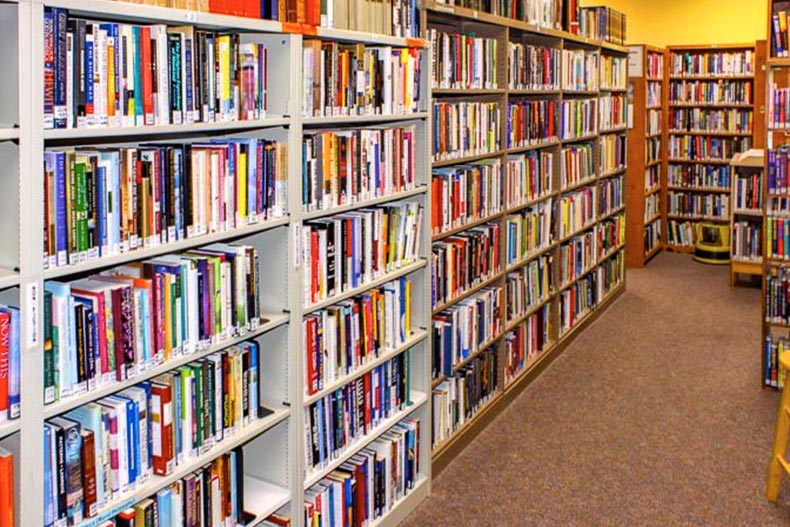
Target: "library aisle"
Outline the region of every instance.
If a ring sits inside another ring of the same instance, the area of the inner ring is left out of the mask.
[[[401,527],[498,526],[616,526],[665,527],[731,525],[787,526],[787,492],[783,492],[779,508],[764,499],[766,452],[770,452],[776,408],[776,394],[760,388],[755,373],[754,342],[760,340],[760,290],[728,287],[728,268],[699,265],[686,256],[660,253],[647,268],[629,271],[626,293],[588,329],[433,481],[432,494]]]

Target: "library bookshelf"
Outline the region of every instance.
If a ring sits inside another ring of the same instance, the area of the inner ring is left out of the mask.
[[[490,290],[501,291],[503,305],[525,305],[516,313],[501,308],[495,328],[451,364],[433,365],[432,398],[434,435],[438,426],[445,428],[433,447],[433,474],[443,470],[462,449],[590,323],[624,291],[625,238],[624,225],[626,206],[623,195],[626,166],[626,72],[627,48],[599,42],[569,33],[471,9],[434,2],[425,2],[423,26],[431,34],[463,34],[496,51],[496,58],[480,66],[480,77],[497,80],[487,86],[449,85],[433,86],[434,104],[490,104],[501,117],[489,132],[497,137],[483,152],[477,151],[454,157],[436,157],[433,162],[434,178],[446,178],[448,171],[463,171],[476,164],[495,165],[502,171],[501,197],[495,197],[496,208],[435,230],[432,241],[439,245],[452,236],[468,234],[481,226],[499,226],[500,265],[457,296],[434,305],[434,337],[448,314]],[[508,123],[519,107],[537,108],[536,113],[554,104],[557,120],[563,103],[580,104],[589,99],[620,110],[604,115],[596,108],[596,119],[608,124],[570,137],[562,137],[558,119],[555,132],[525,139],[514,137]],[[570,87],[554,77],[539,85],[520,82],[511,59],[531,50],[559,57],[565,52],[595,63],[594,80]],[[448,424],[441,415],[447,406],[447,386],[462,375],[471,363],[496,354],[496,386],[455,423]],[[514,191],[509,185],[508,167],[526,155],[539,165],[541,158],[550,164],[548,182],[520,201],[508,202]],[[509,259],[509,233],[521,219],[541,214],[550,209],[549,233],[528,250]],[[572,243],[579,243],[586,235],[595,238],[608,225],[619,225],[618,237],[587,262],[579,263],[575,272],[563,274],[563,261]],[[596,196],[595,217],[579,227],[561,230],[561,204],[588,191]],[[596,304],[581,311],[569,327],[563,327],[564,303],[575,294],[580,283],[601,275],[600,288],[595,290]],[[513,287],[522,273],[534,271],[549,279],[537,286],[541,293],[527,303],[517,302],[518,294]],[[578,180],[562,181],[563,156],[569,155],[590,152],[588,172]],[[534,323],[543,340],[515,365],[514,349],[528,326]],[[601,78],[601,62],[617,65],[616,82]],[[597,205],[607,192],[616,194],[616,201],[600,209]],[[433,124],[435,135],[444,122],[435,111]],[[445,44],[434,43],[433,53],[440,56]],[[437,362],[437,339],[432,354]],[[438,71],[445,71],[442,63],[437,64]],[[606,282],[607,268],[612,279]]]
[[[765,180],[764,173],[765,160],[764,151],[756,149],[734,155],[731,165],[733,169],[733,182],[731,199],[730,232],[731,253],[730,258],[730,285],[735,286],[738,282],[739,276],[763,276],[763,257],[762,244],[763,238],[764,192],[763,188]]]
[[[756,117],[763,101],[765,44],[759,41],[755,43],[690,46],[669,46],[665,75],[668,81],[668,89],[664,95],[668,111],[666,123],[666,164],[665,197],[666,211],[666,248],[671,251],[693,253],[697,226],[700,221],[719,223],[729,222],[731,183],[732,176],[729,163],[734,154],[760,145],[762,141],[762,120]]]
[[[779,366],[779,354],[788,350],[787,342],[790,335],[790,326],[780,312],[770,313],[769,306],[777,306],[777,296],[782,294],[781,274],[787,270],[786,248],[778,246],[784,237],[778,234],[778,228],[790,211],[787,199],[786,176],[781,177],[777,174],[786,169],[786,162],[782,157],[789,144],[787,130],[786,107],[782,98],[790,88],[790,59],[787,52],[787,34],[777,33],[779,12],[784,8],[779,1],[768,0],[768,14],[765,92],[766,99],[765,140],[765,162],[763,170],[762,231],[762,289],[763,297],[761,317],[762,332],[759,345],[760,355],[760,384],[767,389],[781,389],[784,375]]]
[[[308,213],[302,202],[302,149],[304,137],[312,132],[413,126],[419,143],[429,138],[430,56],[423,40],[312,27],[306,36],[278,22],[103,0],[35,2],[1,2],[2,65],[14,75],[14,82],[4,82],[0,121],[19,124],[0,129],[0,157],[5,168],[1,210],[7,226],[0,242],[0,295],[6,303],[19,306],[22,312],[21,419],[0,425],[0,444],[14,452],[17,526],[44,525],[43,448],[44,421],[67,411],[245,341],[256,341],[260,347],[260,400],[271,413],[215,443],[213,447],[180,464],[166,477],[151,476],[147,481],[101,505],[96,515],[80,523],[80,527],[92,527],[236,448],[243,448],[245,504],[255,526],[279,510],[297,527],[304,525],[302,503],[311,486],[408,417],[418,417],[424,432],[418,457],[430,460],[430,339],[426,338],[430,322],[430,266],[430,152],[424,148],[415,148],[415,184],[412,189]],[[113,256],[96,258],[71,265],[46,268],[42,257],[44,219],[42,208],[45,178],[41,169],[46,150],[140,145],[146,143],[194,143],[237,138],[267,139],[286,144],[289,154],[283,168],[287,199],[283,216],[216,233],[148,246]],[[45,282],[77,279],[118,266],[210,245],[216,242],[239,242],[256,248],[260,256],[262,324],[242,335],[229,337],[191,355],[170,360],[140,372],[133,378],[44,405],[43,295]],[[104,128],[44,130],[44,6],[67,9],[70,14],[90,19],[144,24],[191,25],[198,28],[240,32],[269,49],[267,118],[248,121],[193,123],[118,129]],[[368,282],[315,303],[304,303],[306,272],[301,234],[307,223],[376,206],[417,202],[423,209],[419,255],[414,262],[379,274]],[[417,53],[422,71],[419,108],[415,112],[360,116],[307,117],[302,114],[304,49],[307,38],[352,45],[393,46]],[[306,353],[302,322],[308,314],[384,285],[403,276],[413,283],[411,302],[412,333],[397,349],[387,352],[324,387],[318,394],[305,394]],[[409,351],[411,399],[321,467],[311,469],[305,464],[305,422],[316,399],[360,378],[395,355]],[[375,523],[379,526],[395,525],[430,493],[431,463],[421,462],[415,486]]]
[[[667,87],[664,75],[665,50],[650,45],[632,45],[630,49],[632,63],[639,63],[638,71],[629,71],[630,103],[633,111],[631,127],[628,133],[628,140],[630,145],[644,145],[644,148],[628,148],[627,195],[628,212],[626,253],[628,267],[642,267],[662,250],[665,239],[663,228],[666,224],[663,189],[666,150],[664,140],[666,113],[664,93]]]

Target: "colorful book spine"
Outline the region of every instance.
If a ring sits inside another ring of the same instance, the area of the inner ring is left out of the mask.
[[[599,119],[598,117],[599,127],[601,132],[622,131],[626,130],[628,119],[628,108],[626,94],[604,94],[599,99]]]
[[[490,154],[498,151],[502,146],[500,134],[501,114],[500,106],[496,103],[480,102],[449,102],[433,101],[432,149],[434,161],[449,161],[471,156]]]
[[[563,91],[577,92],[598,91],[600,84],[600,53],[597,51],[591,51],[566,49],[562,51],[561,83]]]
[[[560,140],[566,140],[582,139],[594,135],[598,133],[598,125],[597,121],[598,113],[598,98],[592,99],[576,99],[564,100],[561,102],[560,123]]]
[[[580,143],[563,148],[560,153],[561,164],[560,177],[561,189],[564,190],[590,181],[597,176],[596,168],[594,162],[594,155],[593,150],[595,146],[591,143]]]
[[[627,151],[627,139],[625,135],[614,135],[610,134],[601,136],[599,140],[599,175],[604,176],[626,169]],[[647,144],[649,150],[651,144],[655,144],[652,140],[648,140]],[[651,159],[651,154],[648,154],[647,158]],[[659,154],[655,152],[656,160]]]
[[[749,105],[753,103],[753,87],[751,82],[735,80],[717,80],[713,81],[699,80],[683,80],[672,82],[669,87],[670,104],[675,106],[694,105]]]
[[[554,274],[554,258],[550,255],[541,255],[517,270],[508,274],[506,278],[507,298],[506,319],[508,325],[512,325],[543,303],[547,302],[555,287]]]
[[[550,305],[545,305],[528,317],[505,336],[504,341],[504,346],[506,362],[505,367],[505,380],[507,384],[512,383],[531,364],[551,345],[552,331],[550,312]]]
[[[432,234],[439,235],[463,226],[501,213],[503,208],[502,195],[504,189],[503,174],[504,170],[501,160],[487,160],[463,166],[434,169],[432,173]]]
[[[755,53],[752,49],[743,51],[721,52],[700,52],[696,51],[680,52],[672,52],[670,59],[670,75],[678,77],[708,77],[712,76],[723,77],[753,76],[755,72]]]
[[[553,201],[550,199],[525,209],[516,214],[506,216],[506,261],[508,266],[516,265],[530,258],[538,252],[548,249],[553,242],[553,214],[554,210]]]
[[[556,100],[524,100],[508,103],[507,133],[507,148],[521,148],[557,142],[557,104]]]
[[[670,191],[667,195],[667,199],[669,210],[669,215],[687,217],[691,219],[699,219],[704,218],[728,221],[730,209],[730,195],[717,193],[711,194],[690,193]]]
[[[744,152],[750,149],[752,145],[752,137],[724,138],[696,136],[687,136],[670,136],[668,143],[668,151],[670,160],[695,161],[703,163],[708,162],[729,162],[735,153]]]
[[[517,42],[508,42],[509,64],[509,90],[536,91],[559,91],[561,87],[561,81],[562,53],[559,49],[541,45],[534,45]]]
[[[554,191],[553,182],[554,163],[556,158],[554,152],[536,151],[531,151],[523,154],[510,155],[507,159],[506,172],[506,185],[505,201],[508,209],[514,209],[548,197]]]
[[[468,90],[473,89],[498,89],[497,52],[498,45],[496,39],[477,36],[473,33],[449,33],[433,28],[429,28],[427,38],[431,44],[433,68],[432,89]]]

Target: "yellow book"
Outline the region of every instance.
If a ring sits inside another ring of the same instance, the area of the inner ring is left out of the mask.
[[[238,162],[236,184],[237,196],[236,209],[237,227],[241,226],[246,218],[248,209],[247,202],[247,154],[240,151],[239,148],[239,158]]]
[[[115,67],[114,60],[107,60],[107,114],[109,118],[115,116]],[[107,57],[110,58],[115,56],[115,44],[107,45]]]
[[[221,102],[220,107],[220,112],[225,115],[230,114],[230,103],[232,98],[230,74],[230,63],[231,37],[228,35],[220,35],[217,39],[217,53],[219,64],[219,76],[218,80],[219,86],[219,94]]]

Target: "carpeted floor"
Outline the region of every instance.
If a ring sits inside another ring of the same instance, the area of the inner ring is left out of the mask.
[[[526,390],[433,482],[433,495],[404,522],[401,527],[500,526],[588,526],[645,527],[790,526],[790,485],[785,485],[779,508],[763,499],[765,473],[772,440],[778,395],[759,388],[760,292],[756,289],[729,289],[727,269],[703,266],[682,255],[661,254],[645,270],[629,271],[627,292]]]

